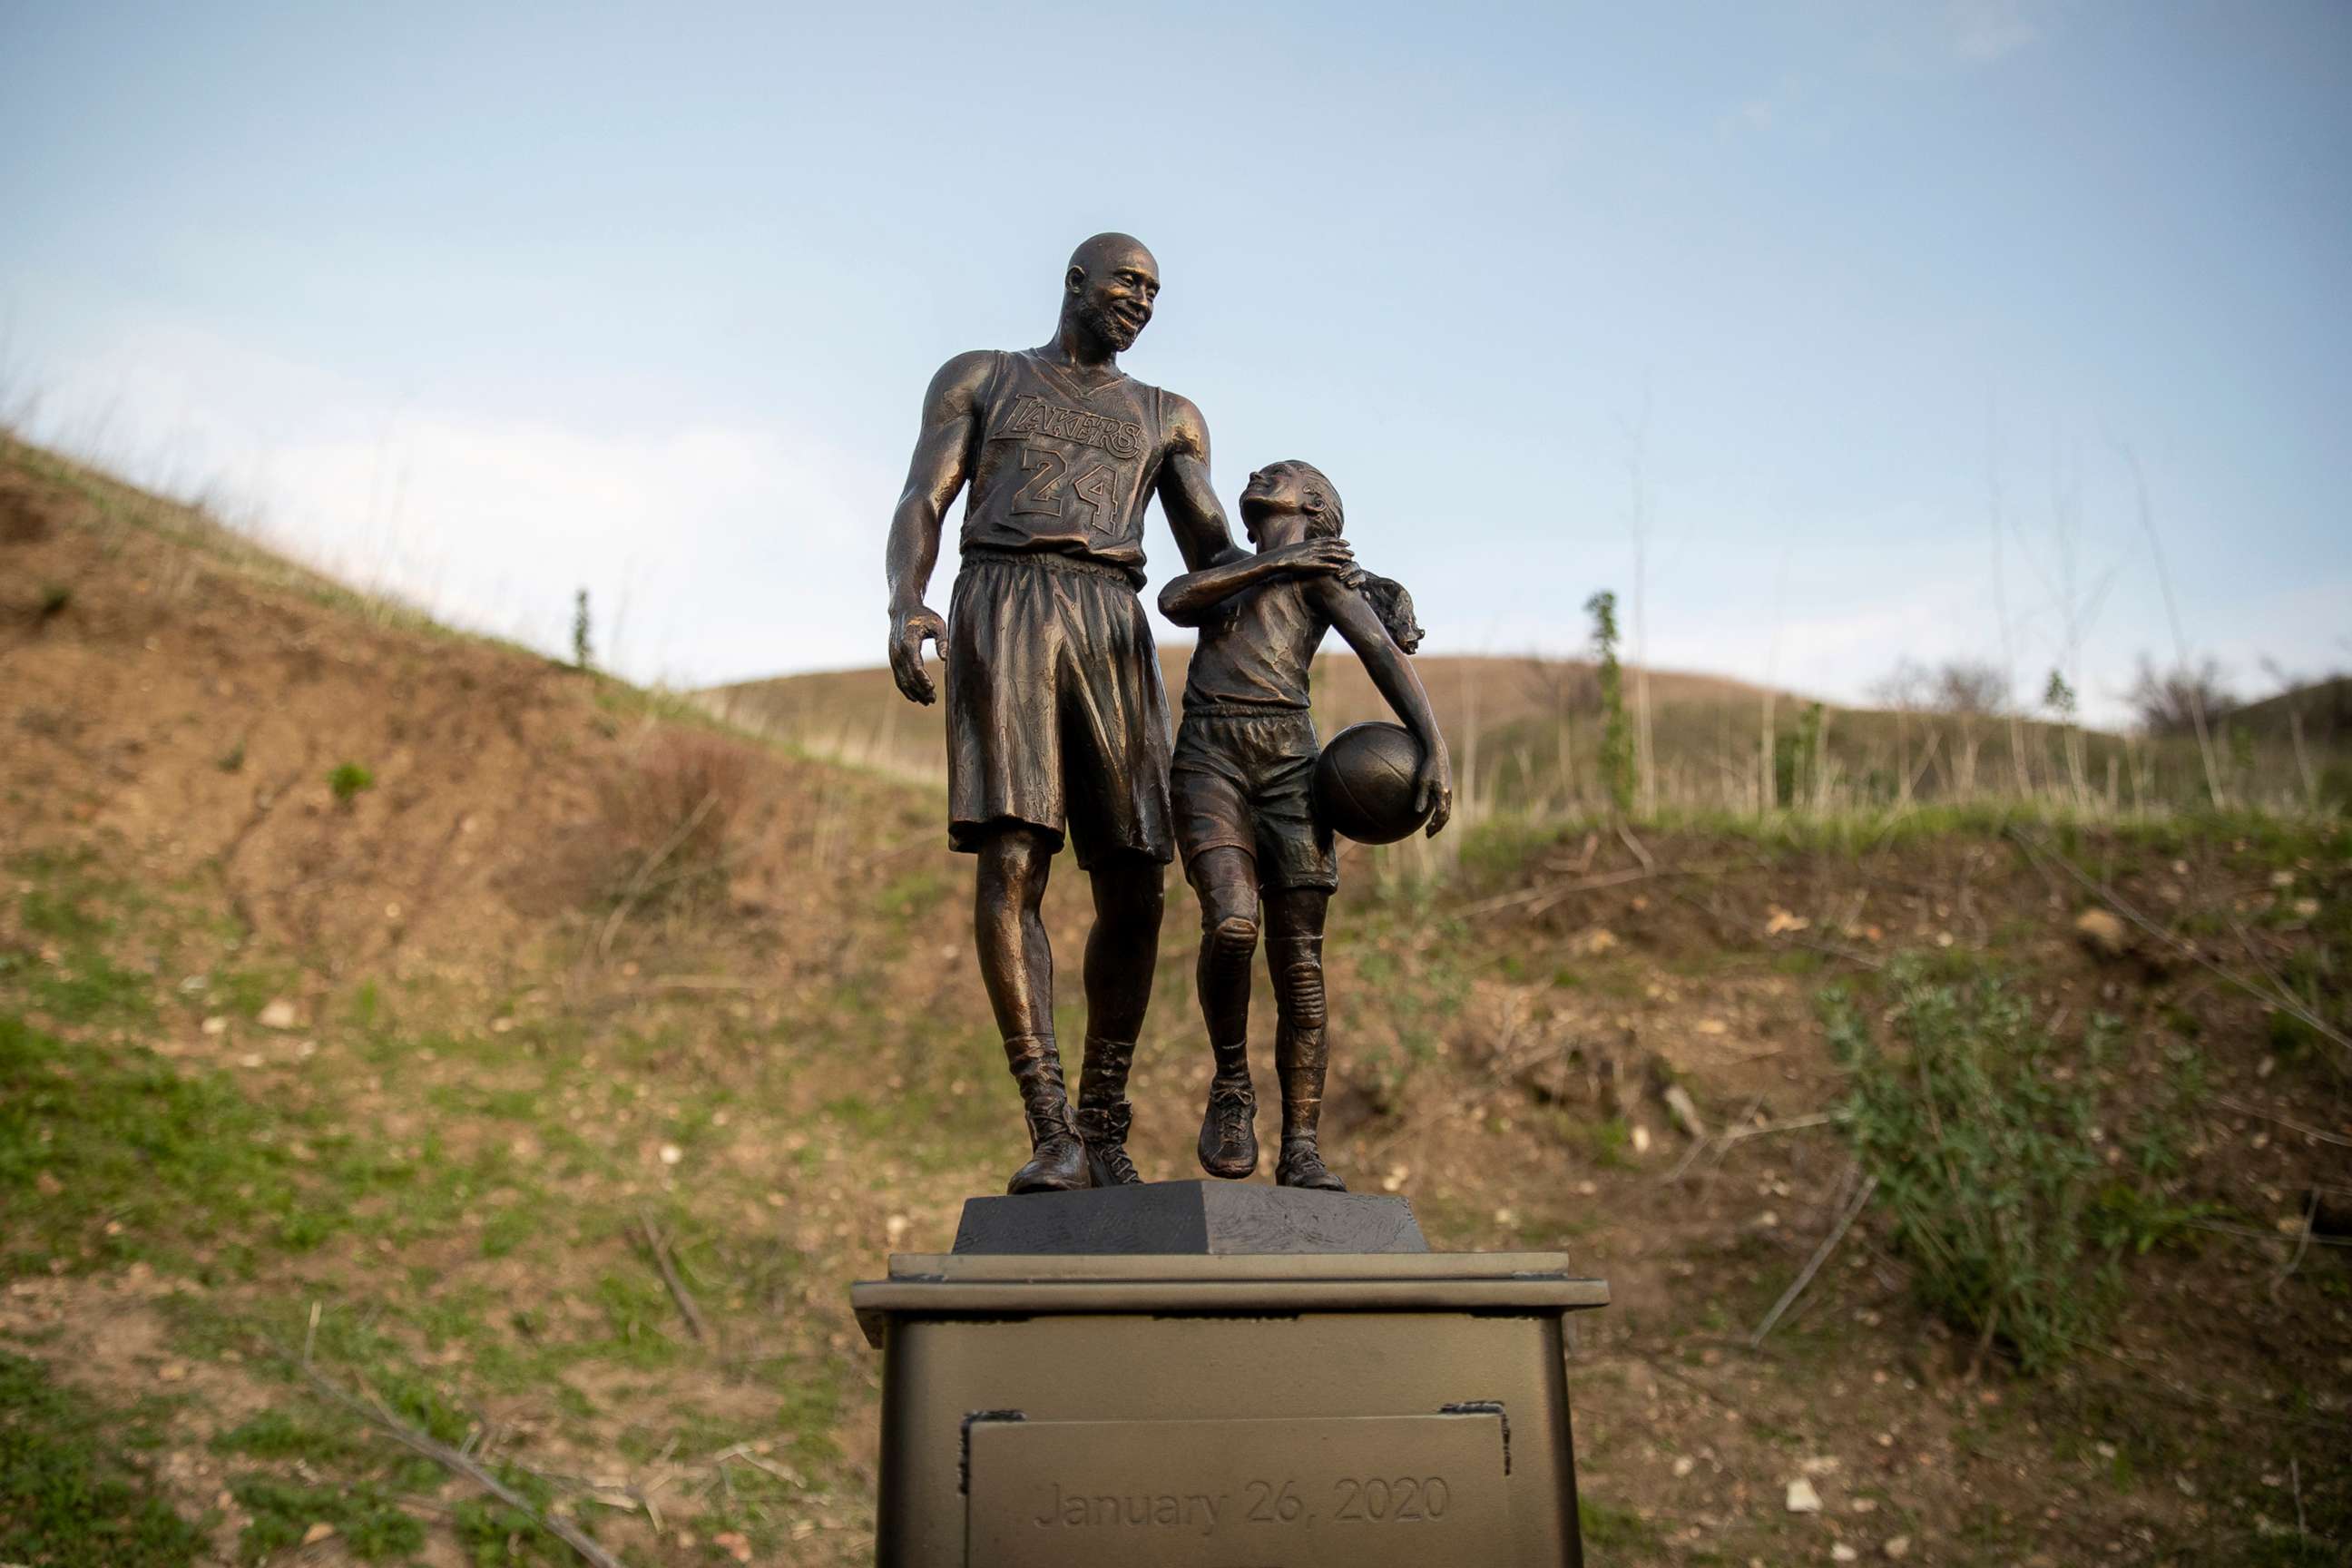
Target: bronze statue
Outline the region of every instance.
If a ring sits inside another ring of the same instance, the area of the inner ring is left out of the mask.
[[[1251,966],[1263,922],[1278,1013],[1275,1064],[1283,1103],[1279,1185],[1345,1190],[1319,1156],[1318,1121],[1328,1062],[1322,946],[1328,900],[1339,883],[1330,826],[1312,795],[1319,749],[1309,710],[1309,668],[1327,630],[1339,629],[1420,747],[1412,805],[1433,836],[1451,814],[1448,753],[1408,654],[1421,640],[1409,598],[1396,583],[1360,572],[1341,536],[1345,510],[1333,484],[1314,466],[1292,460],[1255,471],[1240,500],[1244,525],[1258,552],[1178,577],[1162,591],[1159,605],[1170,620],[1201,630],[1188,675],[1172,766],[1177,838],[1202,913],[1196,984],[1216,1066],[1197,1144],[1201,1166],[1213,1176],[1244,1178],[1256,1169],[1255,1100],[1246,1050]]]
[[[1053,341],[1034,350],[960,353],[938,371],[924,397],[922,427],[887,546],[893,676],[905,697],[927,704],[937,696],[921,653],[929,639],[947,661],[950,846],[979,857],[974,911],[981,968],[1024,1108],[1033,1153],[1009,1183],[1014,1194],[1139,1182],[1125,1146],[1131,1114],[1124,1088],[1151,988],[1172,835],[1169,792],[1170,719],[1150,626],[1137,593],[1143,582],[1142,514],[1156,493],[1188,565],[1200,569],[1240,556],[1211,485],[1206,425],[1189,400],[1125,375],[1116,362],[1150,321],[1160,280],[1154,257],[1132,237],[1104,233],[1079,245],[1065,271],[1059,323]],[[1039,910],[1052,861],[1066,836],[1092,886],[1096,917],[1086,952],[1087,1038],[1074,1119],[1054,1030],[1051,950]],[[947,621],[923,604],[949,504],[968,483],[958,572]]]
[[[1310,464],[1280,462],[1253,473],[1239,503],[1254,552],[1235,547],[1210,483],[1207,433],[1192,404],[1122,374],[1116,361],[1151,317],[1159,269],[1137,241],[1115,233],[1089,239],[1070,258],[1056,337],[1037,350],[958,355],[935,375],[887,549],[893,678],[909,700],[936,700],[924,643],[945,658],[951,847],[976,855],[976,944],[1033,1144],[1006,1196],[969,1199],[950,1253],[893,1256],[889,1279],[855,1285],[851,1304],[885,1361],[875,1561],[897,1568],[980,1563],[1412,1561],[1529,1564],[1580,1562],[1561,1317],[1607,1301],[1605,1283],[1570,1278],[1560,1254],[1433,1255],[1405,1199],[1347,1192],[1318,1149],[1328,1053],[1321,936],[1338,876],[1334,833],[1372,845],[1444,826],[1453,802],[1446,749],[1409,657],[1423,636],[1402,588],[1356,565],[1337,488]],[[1214,1063],[1198,1152],[1211,1177],[1244,1178],[1259,1164],[1246,1030],[1252,968],[1262,928],[1277,1001],[1282,1140],[1274,1186],[1198,1179],[1142,1184],[1128,1152],[1127,1079],[1152,984],[1167,864],[1180,850],[1202,912],[1196,979]],[[1085,1055],[1075,1098],[1064,1084],[1041,900],[1066,836],[1092,883]],[[1198,635],[1175,736],[1143,606],[1142,515],[1158,495],[1186,563],[1159,605]],[[1356,723],[1319,742],[1308,706],[1312,659],[1336,627],[1404,724]],[[968,486],[950,616],[923,605],[948,506]]]

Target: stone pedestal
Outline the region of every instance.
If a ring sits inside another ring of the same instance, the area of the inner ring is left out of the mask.
[[[888,1278],[852,1288],[860,1326],[886,1357],[877,1562],[887,1568],[1382,1568],[1386,1565],[1580,1563],[1561,1318],[1607,1302],[1606,1283],[1570,1275],[1564,1254],[1432,1254],[1403,1199],[1198,1182],[970,1201],[951,1254],[893,1256]]]

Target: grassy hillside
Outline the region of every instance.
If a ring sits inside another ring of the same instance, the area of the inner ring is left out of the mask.
[[[1903,810],[1915,805],[2001,803],[2105,817],[2164,815],[2222,805],[2290,811],[2340,811],[2352,802],[2352,732],[2342,721],[2352,681],[2324,682],[2215,719],[2211,770],[2193,735],[2136,736],[2074,728],[2048,715],[1840,708],[1717,677],[1659,670],[1648,681],[1654,760],[1644,810],[1758,815]],[[1606,805],[1598,759],[1603,722],[1596,670],[1590,662],[1523,658],[1430,657],[1415,660],[1452,748],[1465,818],[1574,816]],[[788,676],[714,688],[695,698],[712,713],[816,755],[881,769],[911,780],[944,779],[942,714],[900,700],[885,668]],[[1391,715],[1357,658],[1343,650],[1319,657],[1313,674],[1318,721],[1326,734],[1344,724]],[[1171,694],[1181,691],[1189,647],[1162,649],[1163,673]],[[1627,672],[1627,704],[1638,727],[1640,683]]]
[[[935,785],[819,762],[617,683],[436,628],[257,553],[196,515],[17,445],[0,461],[0,1563],[854,1563],[870,1559],[878,1364],[848,1318],[846,1284],[948,1238],[963,1196],[997,1190],[1018,1155],[1015,1112],[971,954],[968,864],[945,853]],[[1441,1247],[1563,1247],[1614,1286],[1616,1305],[1581,1321],[1571,1370],[1590,1560],[1621,1564],[1822,1561],[2329,1563],[2352,1542],[2341,1435],[2352,1415],[2351,836],[2322,816],[2014,816],[1982,803],[1887,815],[1798,811],[1672,827],[1491,812],[1446,863],[1350,853],[1332,922],[1333,1163],[1358,1189],[1408,1193]],[[1135,1086],[1146,1173],[1184,1176],[1208,1067],[1189,992],[1192,910],[1175,889]],[[1083,880],[1064,875],[1047,913],[1065,955],[1086,929]],[[1789,1511],[1800,1479],[1823,1509]]]
[[[919,708],[898,696],[887,669],[878,668],[775,678],[714,688],[695,694],[698,701],[727,720],[813,752],[876,766],[912,778],[943,777],[944,713],[939,707]],[[1541,725],[1564,709],[1576,720],[1588,721],[1594,700],[1590,665],[1520,659],[1434,656],[1415,660],[1442,727],[1462,750],[1471,737]],[[1343,650],[1318,658],[1313,677],[1318,721],[1326,729],[1392,715],[1359,660]],[[1659,672],[1653,680],[1656,700],[1680,713],[1749,713],[1762,692],[1722,678]],[[1171,697],[1181,692],[1191,650],[1188,643],[1161,649],[1162,676]]]

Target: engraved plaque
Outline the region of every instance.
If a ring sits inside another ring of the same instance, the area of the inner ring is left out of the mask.
[[[1502,1562],[1509,1551],[1504,1426],[1496,1414],[1433,1414],[1404,1416],[1146,1421],[975,1420],[969,1428],[968,1563],[970,1568],[1404,1568]]]

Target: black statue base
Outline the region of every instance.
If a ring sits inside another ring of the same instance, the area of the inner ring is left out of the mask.
[[[955,1254],[1093,1255],[1170,1254],[1201,1256],[1426,1253],[1429,1249],[1408,1201],[1400,1197],[1287,1188],[1234,1182],[1181,1181],[1129,1186],[967,1200],[953,1247]]]
[[[1424,1563],[1575,1564],[1580,1561],[1564,1363],[1564,1314],[1606,1304],[1606,1283],[1569,1274],[1565,1255],[1431,1253],[1404,1200],[1236,1184],[1171,1183],[1087,1192],[969,1200],[952,1253],[893,1256],[888,1279],[852,1287],[860,1326],[885,1355],[877,1562],[891,1568],[1110,1568],[1229,1564],[1419,1568]]]

